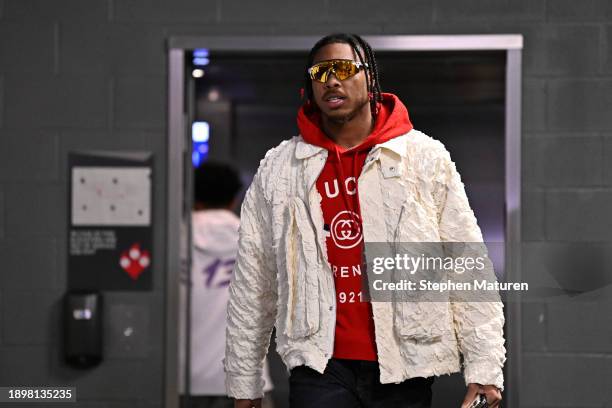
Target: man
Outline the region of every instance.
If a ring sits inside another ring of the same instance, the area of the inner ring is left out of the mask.
[[[398,232],[404,241],[482,242],[482,236],[466,197],[464,187],[447,150],[440,142],[414,129],[404,105],[395,95],[381,92],[376,61],[369,45],[358,35],[334,34],[320,39],[310,52],[305,82],[307,100],[298,113],[299,135],[269,151],[262,161],[244,200],[237,261],[230,288],[225,366],[228,392],[238,408],[261,405],[261,365],[268,347],[271,330],[275,325],[277,350],[290,372],[290,407],[430,407],[433,377],[459,371],[462,354],[467,390],[463,407],[467,407],[482,393],[491,407],[499,407],[503,385],[502,367],[505,360],[502,302],[453,302],[440,311],[403,307],[401,303],[364,301],[361,291],[364,242],[392,242]]]
[[[233,406],[233,401],[226,396],[225,387],[225,375],[222,364],[225,346],[226,314],[229,293],[228,288],[235,261],[238,242],[239,219],[232,211],[236,204],[236,198],[242,187],[242,183],[236,171],[230,166],[220,163],[206,162],[194,171],[194,209],[192,216],[191,319],[190,332],[190,397],[183,396],[181,405],[187,408],[220,408]],[[264,391],[270,391],[273,387],[265,365],[264,370],[265,383]],[[185,369],[184,339],[181,339],[181,376]],[[186,300],[186,279],[182,279],[182,302]]]

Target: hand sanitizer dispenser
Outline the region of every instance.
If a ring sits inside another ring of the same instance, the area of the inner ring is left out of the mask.
[[[64,353],[65,361],[70,365],[76,368],[87,368],[95,366],[102,361],[103,329],[103,303],[102,294],[95,292],[69,292],[65,295],[64,302]]]

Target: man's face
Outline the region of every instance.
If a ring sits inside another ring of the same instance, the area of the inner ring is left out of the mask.
[[[315,103],[319,107],[323,114],[332,119],[341,121],[350,119],[354,116],[368,104],[368,94],[366,82],[365,69],[363,68],[355,75],[342,81],[338,80],[334,74],[329,75],[325,83],[311,80]],[[318,50],[313,59],[313,65],[322,61],[334,59],[348,59],[359,62],[358,57],[354,53],[352,48],[349,44],[343,43],[332,43],[324,46]],[[329,97],[335,94],[344,97],[341,101],[330,101]]]

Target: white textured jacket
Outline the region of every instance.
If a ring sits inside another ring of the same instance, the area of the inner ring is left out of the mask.
[[[321,199],[315,183],[327,159],[327,150],[305,142],[298,135],[267,152],[262,161],[242,205],[238,256],[231,282],[224,364],[228,396],[253,400],[263,395],[262,365],[269,345],[272,328],[276,327],[277,350],[288,370],[303,363],[322,373],[333,352],[336,313],[334,279],[327,259]],[[374,147],[369,153],[358,181],[358,189],[365,242],[483,242],[482,235],[468,201],[463,184],[449,153],[440,142],[415,129]],[[381,383],[398,383],[409,378],[448,374],[460,371],[462,355],[466,383],[494,384],[503,390],[503,365],[505,361],[503,304],[499,301],[443,303],[372,302]]]

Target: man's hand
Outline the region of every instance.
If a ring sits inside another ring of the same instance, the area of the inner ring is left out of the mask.
[[[499,408],[502,398],[501,393],[497,387],[493,385],[483,385],[475,383],[470,383],[463,402],[460,408],[468,408],[478,395],[479,394],[484,394],[487,400],[487,402],[490,408]]]
[[[234,402],[234,408],[261,408],[262,401],[261,397],[257,399],[235,399]]]

